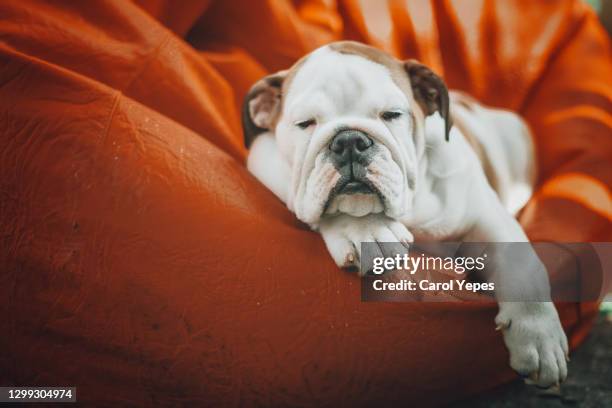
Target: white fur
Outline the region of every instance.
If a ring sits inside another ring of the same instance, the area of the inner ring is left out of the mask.
[[[532,193],[536,175],[534,146],[529,130],[523,120],[511,111],[487,108],[477,103],[472,103],[469,110],[460,103],[453,105],[453,118],[455,123],[460,122],[462,127],[469,131],[480,144],[492,164],[495,178],[498,185],[496,191],[505,207],[514,215],[526,204]],[[460,99],[461,95],[451,93],[451,98]]]
[[[299,69],[283,101],[283,111],[274,133],[260,136],[255,140],[248,159],[249,170],[279,197],[303,221],[320,231],[333,258],[339,266],[359,265],[360,242],[412,242],[414,237],[424,240],[449,240],[499,242],[527,242],[527,237],[512,214],[524,205],[531,193],[535,175],[533,149],[527,127],[517,114],[478,106],[471,110],[453,102],[451,109],[462,126],[480,141],[493,166],[500,188],[495,192],[487,181],[475,152],[457,127],[452,128],[449,142],[444,141],[444,125],[441,117],[435,113],[421,123],[422,113],[409,114],[416,105],[396,85],[385,67],[361,57],[337,53],[324,46],[313,53]],[[504,333],[512,367],[520,372],[537,374],[536,382],[543,387],[563,380],[567,373],[566,361],[567,341],[554,306],[549,302],[534,303],[500,302],[500,311],[496,319],[499,324],[513,323]],[[368,167],[368,177],[382,193],[384,203],[372,196],[337,196],[323,214],[326,201],[339,176],[324,154],[339,125],[361,129],[369,134],[379,148],[378,154]],[[532,290],[547,294],[549,285],[545,269],[534,251],[534,256],[511,270],[494,270],[491,278],[500,294],[511,280],[534,283]],[[398,108],[407,114],[388,124],[380,119],[380,111]],[[294,124],[315,117],[317,124],[304,130]],[[410,123],[413,116],[419,123]]]
[[[284,202],[287,202],[290,169],[286,161],[281,159],[279,155],[276,142],[273,135],[268,132],[257,137],[253,142],[247,160],[247,169],[279,198]]]

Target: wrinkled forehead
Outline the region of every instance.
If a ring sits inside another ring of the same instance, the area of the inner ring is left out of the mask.
[[[355,109],[357,105],[361,106],[370,105],[378,106],[407,105],[411,94],[406,74],[396,72],[397,68],[389,56],[387,64],[372,60],[366,56],[344,52],[326,46],[315,51],[295,66],[285,87],[283,104],[285,113],[290,113],[298,106],[300,110],[306,105],[310,104],[322,109],[337,110],[341,108],[347,110]]]

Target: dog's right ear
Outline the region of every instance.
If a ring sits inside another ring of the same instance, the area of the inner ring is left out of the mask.
[[[242,122],[245,146],[249,148],[254,139],[260,134],[266,131],[272,130],[279,116],[281,107],[281,93],[282,85],[288,71],[280,71],[276,73],[266,76],[253,85],[243,100],[242,111]]]

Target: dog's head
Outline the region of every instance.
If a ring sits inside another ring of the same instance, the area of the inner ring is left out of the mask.
[[[285,161],[291,172],[286,204],[303,222],[316,225],[320,217],[340,212],[355,216],[363,216],[369,213],[384,212],[392,218],[397,218],[410,211],[417,182],[418,162],[425,149],[424,132],[424,117],[438,111],[445,121],[445,134],[447,139],[450,127],[448,90],[442,80],[426,67],[413,60],[400,61],[377,49],[356,42],[337,42],[320,48],[302,59],[289,69],[263,78],[251,88],[243,103],[243,127],[247,148],[261,132],[269,131],[274,134],[280,158]]]

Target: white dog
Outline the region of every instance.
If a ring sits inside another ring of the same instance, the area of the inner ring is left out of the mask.
[[[283,201],[298,218],[320,232],[332,257],[340,267],[359,266],[361,242],[399,242],[407,244],[415,240],[501,242],[527,242],[527,236],[513,216],[529,199],[535,175],[533,149],[528,129],[518,116],[510,112],[486,108],[461,93],[449,93],[443,81],[426,67],[415,61],[400,61],[377,49],[354,42],[336,42],[320,48],[303,58],[289,69],[264,78],[254,85],[244,101],[243,122],[246,143],[249,148],[248,169]],[[562,382],[567,376],[567,340],[554,305],[550,301],[532,302],[504,301],[503,291],[516,281],[533,283],[531,290],[538,299],[549,300],[549,288],[546,270],[534,251],[533,256],[519,257],[511,270],[494,269],[489,277],[496,285],[500,311],[495,320],[509,350],[511,366],[522,375],[529,375],[538,386],[545,387]]]

